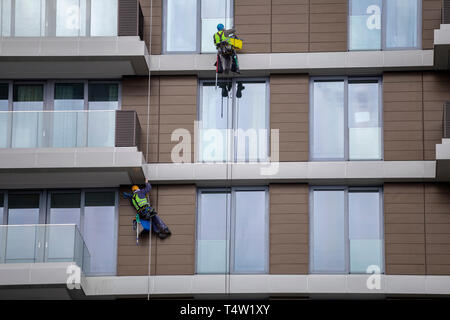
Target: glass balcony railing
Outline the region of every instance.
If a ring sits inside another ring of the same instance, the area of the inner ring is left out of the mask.
[[[0,148],[34,148],[97,147],[115,147],[115,141],[116,111],[110,111],[0,111]]]
[[[88,274],[90,270],[90,253],[85,243],[77,226],[69,225],[0,225],[0,263],[31,263],[66,262],[75,262],[82,270],[84,274]]]
[[[139,147],[139,139],[141,134],[139,120],[136,111],[130,110],[90,110],[88,111],[0,111],[0,148],[69,148],[92,147]]]

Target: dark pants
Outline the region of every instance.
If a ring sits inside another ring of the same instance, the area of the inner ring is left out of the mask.
[[[167,226],[157,214],[157,212],[152,208],[146,207],[148,208],[143,209],[139,214],[140,219],[145,220],[151,220],[152,227],[152,231],[156,233],[156,234],[163,233],[168,233],[169,231],[168,227]]]

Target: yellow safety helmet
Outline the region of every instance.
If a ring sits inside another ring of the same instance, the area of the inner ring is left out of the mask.
[[[134,191],[139,190],[139,187],[137,185],[133,185],[131,189],[133,193],[134,192],[136,192]]]

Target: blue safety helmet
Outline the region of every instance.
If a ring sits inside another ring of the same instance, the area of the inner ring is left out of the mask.
[[[224,25],[221,23],[217,25],[217,27],[218,31],[222,31],[224,29]]]

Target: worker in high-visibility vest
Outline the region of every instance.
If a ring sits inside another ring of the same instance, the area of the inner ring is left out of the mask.
[[[215,33],[213,39],[218,52],[218,55],[216,65],[216,72],[219,73],[225,72],[227,75],[231,71],[239,74],[239,67],[236,52],[229,42],[229,35],[236,33],[235,29],[226,30],[223,24],[221,23],[216,26],[218,31]]]
[[[124,197],[130,199],[132,204],[136,210],[138,214],[140,219],[145,220],[151,221],[152,231],[156,233],[159,238],[163,239],[171,235],[170,231],[166,224],[162,221],[153,207],[152,207],[147,199],[147,195],[151,189],[151,185],[146,178],[145,183],[146,185],[144,189],[140,189],[137,185],[132,186],[132,194],[127,193],[123,193]]]

